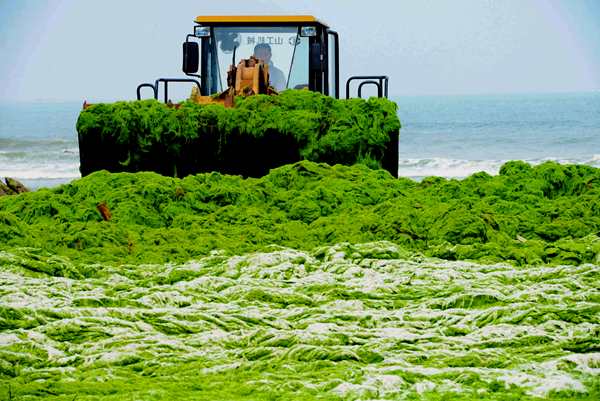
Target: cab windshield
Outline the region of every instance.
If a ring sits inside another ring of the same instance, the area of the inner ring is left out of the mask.
[[[269,64],[270,83],[278,92],[288,88],[301,88],[308,85],[308,38],[299,36],[299,27],[215,27],[213,41],[213,57],[212,74],[217,91],[223,91],[227,85],[227,72],[231,64],[237,64],[240,59],[247,59],[254,55]],[[235,48],[235,60],[233,59]]]

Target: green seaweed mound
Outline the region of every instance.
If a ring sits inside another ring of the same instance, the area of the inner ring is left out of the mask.
[[[503,166],[498,177],[479,172],[463,180],[430,177],[420,182],[395,178],[383,170],[374,170],[359,164],[351,167],[340,165],[332,166],[303,161],[275,169],[262,178],[246,178],[216,173],[199,174],[180,179],[150,173],[112,173],[101,171],[63,186],[0,199],[0,249],[36,257],[39,263],[26,268],[54,275],[88,275],[92,272],[74,268],[68,262],[121,264],[179,262],[206,255],[217,248],[234,255],[264,249],[274,244],[303,250],[344,242],[353,243],[388,240],[408,250],[451,260],[473,260],[487,263],[505,261],[520,265],[600,263],[600,169],[582,165],[565,165],[549,162],[533,167],[523,162],[509,162]],[[105,222],[96,207],[105,202],[113,218]]]
[[[153,171],[165,175],[182,177],[200,172],[216,171],[247,176],[263,176],[272,168],[302,160],[351,165],[358,162],[397,173],[398,137],[400,126],[395,103],[381,98],[339,100],[314,92],[299,90],[288,90],[277,96],[262,95],[236,98],[234,108],[226,108],[220,104],[202,105],[187,101],[176,107],[171,107],[153,100],[91,105],[80,114],[77,124],[79,138],[82,176],[103,169],[113,172]]]

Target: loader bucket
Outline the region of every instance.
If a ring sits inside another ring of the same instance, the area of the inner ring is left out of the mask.
[[[260,95],[236,98],[234,108],[226,108],[220,104],[200,104],[190,101],[173,106],[150,100],[90,105],[82,111],[77,122],[80,153],[80,171],[83,176],[102,169],[114,172],[154,171],[163,175],[180,177],[201,172],[216,171],[223,173],[255,177],[263,176],[272,168],[302,160],[347,165],[363,163],[375,168],[382,168],[397,176],[398,160],[398,143],[400,124],[395,103],[382,98],[338,100],[321,94],[304,90],[288,90],[277,96]]]

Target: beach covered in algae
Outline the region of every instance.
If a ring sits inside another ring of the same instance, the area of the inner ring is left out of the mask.
[[[275,169],[260,179],[208,173],[177,179],[150,173],[96,173],[57,188],[0,199],[0,397],[11,399],[143,400],[432,399],[596,399],[600,398],[600,169],[579,165],[505,163],[497,177],[479,173],[462,180],[431,178],[416,182],[363,166],[331,166],[305,161]],[[97,207],[104,204],[112,217],[105,221]]]
[[[150,263],[183,262],[219,249],[235,255],[256,251],[273,244],[303,250],[344,242],[361,243],[382,240],[392,241],[406,249],[449,260],[471,260],[489,263],[505,261],[515,264],[565,264],[598,263],[600,259],[600,169],[582,165],[562,165],[550,162],[533,167],[520,161],[505,163],[497,177],[480,172],[460,181],[431,177],[420,182],[394,178],[384,170],[373,170],[361,165],[335,167],[304,161],[275,169],[262,178],[250,179],[216,173],[200,174],[180,179],[161,176],[153,173],[108,173],[102,171],[52,190],[40,190],[26,195],[0,198],[0,239],[3,247],[43,260],[50,256],[52,275],[90,275],[83,267],[62,272],[61,256],[77,263]],[[113,217],[105,222],[97,209],[98,204],[105,204]]]

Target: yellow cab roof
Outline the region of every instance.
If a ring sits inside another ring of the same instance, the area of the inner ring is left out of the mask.
[[[246,16],[200,16],[196,17],[195,22],[201,24],[209,25],[216,24],[276,24],[280,23],[287,24],[300,24],[302,23],[317,24],[328,26],[322,22],[317,20],[314,16],[306,15],[272,15],[268,16],[262,15],[248,15]]]

